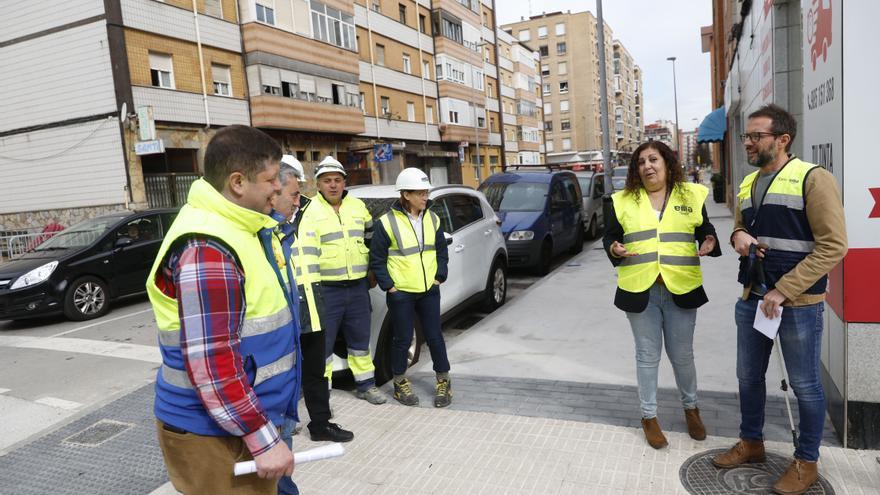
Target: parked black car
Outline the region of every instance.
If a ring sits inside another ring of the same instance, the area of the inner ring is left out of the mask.
[[[107,313],[111,301],[122,296],[144,292],[146,280],[164,236],[177,213],[177,209],[154,209],[135,213],[126,212],[89,219],[60,232],[17,259],[0,265],[0,320],[19,319],[44,316],[62,312],[71,320],[85,320],[99,317]]]

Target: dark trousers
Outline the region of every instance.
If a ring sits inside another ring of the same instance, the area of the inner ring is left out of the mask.
[[[338,286],[330,284],[322,284],[322,291],[324,302],[324,309],[320,316],[322,331],[325,335],[325,365],[329,365],[333,354],[333,347],[340,331],[346,341],[349,367],[352,371],[358,391],[366,391],[375,384],[374,367],[369,348],[371,333],[371,305],[368,282],[365,277],[346,286]]]
[[[405,374],[407,367],[407,354],[412,341],[416,315],[420,321],[423,335],[430,351],[434,372],[448,372],[450,368],[440,322],[440,293],[439,286],[435,285],[425,293],[413,293],[398,291],[391,293],[387,293],[386,298],[393,329],[391,363],[392,373],[397,376]]]
[[[330,394],[327,380],[324,374],[325,366],[325,338],[322,331],[301,334],[300,339],[303,356],[302,367],[302,387],[305,404],[310,418],[310,425],[323,426],[327,424],[330,418],[329,398]]]

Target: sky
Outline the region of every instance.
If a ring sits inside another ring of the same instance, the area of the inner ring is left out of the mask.
[[[682,0],[668,1],[646,0],[604,0],[603,5],[603,18],[612,30],[614,38],[620,40],[643,71],[645,125],[659,119],[675,120],[672,62],[667,61],[667,57],[676,56],[675,66],[678,101],[679,125],[683,131],[693,130],[711,110],[710,55],[701,51],[700,27],[712,24],[712,2],[708,0]],[[586,10],[596,15],[596,0],[495,0],[498,25],[519,21],[521,17],[559,11],[581,12]]]

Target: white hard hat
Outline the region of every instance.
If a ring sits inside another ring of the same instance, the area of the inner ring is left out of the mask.
[[[306,182],[305,176],[304,169],[300,161],[293,155],[286,154],[282,156],[281,162],[294,168],[297,178],[298,182]]]
[[[340,162],[331,156],[326,156],[320,163],[316,169],[315,174],[316,179],[321,175],[325,173],[331,173],[329,172],[340,173],[344,177],[347,175],[344,168]]]
[[[414,190],[430,190],[432,186],[431,185],[428,176],[421,170],[417,168],[406,168],[397,176],[395,187],[397,191]]]

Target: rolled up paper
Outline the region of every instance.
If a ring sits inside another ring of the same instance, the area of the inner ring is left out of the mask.
[[[294,453],[294,465],[341,456],[345,453],[344,446],[340,443],[335,443],[299,452]],[[251,461],[239,462],[234,465],[234,475],[238,476],[257,472],[256,462],[252,460]]]

